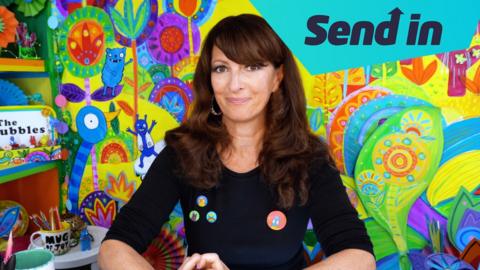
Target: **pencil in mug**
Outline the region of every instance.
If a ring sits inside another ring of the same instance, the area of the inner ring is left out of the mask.
[[[30,218],[39,229],[44,230],[46,229],[42,223],[41,218],[36,214],[34,214],[30,216]]]
[[[49,210],[50,226],[52,231],[53,229],[53,231],[56,230],[56,226],[54,216],[53,210],[51,207]]]
[[[63,226],[60,218],[59,212],[57,207],[55,207],[53,208],[55,219],[58,225],[58,229],[61,230],[63,230]]]
[[[40,215],[42,222],[43,223],[47,230],[51,230],[51,228],[45,215],[42,211],[40,211]]]

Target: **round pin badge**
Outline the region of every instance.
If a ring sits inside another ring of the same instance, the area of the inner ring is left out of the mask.
[[[273,230],[281,230],[286,226],[287,220],[286,216],[280,211],[271,211],[267,217],[267,225]]]
[[[200,215],[198,211],[195,210],[191,210],[193,211],[190,211],[189,216],[190,220],[194,222],[198,221],[200,219]]]
[[[204,207],[208,204],[208,200],[206,196],[202,195],[200,196],[198,196],[196,201],[198,206],[200,207]]]
[[[217,219],[217,214],[213,211],[209,211],[206,216],[207,221],[211,223],[214,223]]]

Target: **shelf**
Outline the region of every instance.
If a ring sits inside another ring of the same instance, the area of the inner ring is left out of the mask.
[[[46,73],[45,70],[45,64],[44,60],[30,60],[10,58],[0,58],[0,73],[18,72],[37,73]]]
[[[59,161],[55,160],[51,160],[53,161],[37,162],[24,164],[9,168],[0,170],[0,184],[8,182],[21,178],[38,173],[53,169],[54,168],[58,168]]]

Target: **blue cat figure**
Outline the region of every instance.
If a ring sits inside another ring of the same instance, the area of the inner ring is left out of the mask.
[[[122,79],[125,66],[132,62],[132,59],[125,63],[126,48],[106,48],[106,57],[103,69],[102,70],[102,74],[101,78],[104,85],[103,96],[107,96],[107,88],[111,88],[112,90],[111,96],[115,96],[115,90],[116,86],[120,83]]]
[[[141,153],[139,167],[142,168],[144,167],[143,159],[152,155],[156,156],[159,154],[155,152],[155,144],[151,136],[151,132],[156,124],[157,122],[153,120],[149,129],[147,122],[147,115],[144,116],[144,119],[139,119],[138,115],[137,113],[135,124],[135,131],[134,131],[127,127],[127,132],[129,132],[137,137],[137,141],[138,147]]]

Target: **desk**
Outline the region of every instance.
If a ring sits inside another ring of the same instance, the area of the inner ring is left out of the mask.
[[[66,269],[78,267],[87,265],[91,265],[91,270],[98,270],[97,260],[97,256],[101,242],[105,236],[108,229],[102,227],[96,226],[88,226],[87,229],[92,236],[93,234],[94,240],[91,244],[91,250],[87,251],[81,251],[80,244],[70,249],[65,255],[55,256],[55,269]]]

